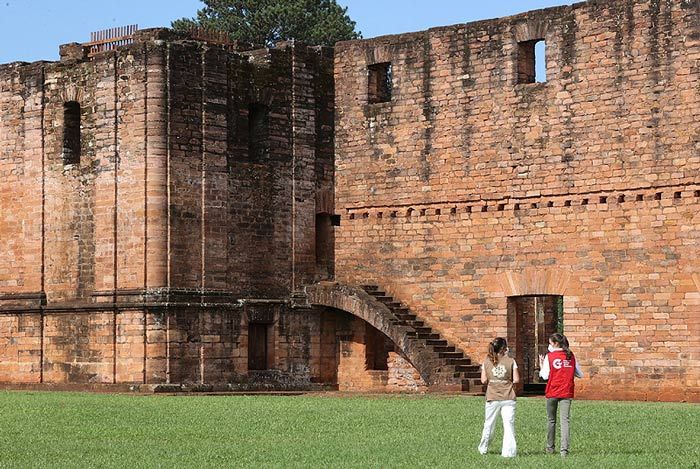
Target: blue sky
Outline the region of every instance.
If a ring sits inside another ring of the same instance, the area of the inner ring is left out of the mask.
[[[0,0],[0,64],[15,61],[54,60],[58,59],[58,45],[70,42],[87,42],[92,31],[136,23],[141,27],[168,26],[173,19],[193,16],[202,5],[199,0],[119,0],[115,1],[75,0]],[[357,22],[358,28],[366,38],[380,35],[423,30],[431,27],[462,23],[483,19],[499,17],[540,8],[575,3],[567,0],[494,0],[488,1],[466,0],[339,0],[340,4],[349,8],[350,16]]]

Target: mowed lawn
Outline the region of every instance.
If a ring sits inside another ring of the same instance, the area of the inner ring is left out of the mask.
[[[1,392],[0,397],[0,467],[364,467],[381,468],[404,467],[570,467],[616,468],[627,467],[700,469],[700,405],[586,401],[576,400],[572,408],[572,453],[565,462],[557,455],[544,455],[545,422],[543,398],[519,398],[516,421],[519,456],[509,461],[500,458],[500,428],[488,455],[480,456],[476,450],[482,426],[483,398],[462,396],[341,396],[335,395],[283,396],[153,396],[28,392]]]

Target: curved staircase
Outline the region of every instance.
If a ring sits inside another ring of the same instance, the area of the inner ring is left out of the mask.
[[[483,386],[480,381],[480,368],[478,364],[473,364],[470,358],[466,357],[463,351],[451,344],[438,333],[428,326],[414,314],[404,305],[385,293],[377,285],[363,285],[362,289],[375,299],[383,304],[392,312],[396,319],[395,325],[406,328],[406,338],[432,352],[431,362],[435,368],[434,381],[428,385],[434,390],[459,391],[477,394],[483,394]]]

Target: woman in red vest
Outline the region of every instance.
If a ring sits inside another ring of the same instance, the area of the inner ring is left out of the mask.
[[[569,450],[569,440],[570,430],[569,426],[571,401],[574,397],[574,377],[582,378],[583,374],[580,369],[574,355],[569,348],[568,340],[563,334],[555,333],[550,336],[547,356],[540,355],[540,377],[548,382],[545,391],[548,425],[546,453],[554,453],[555,449],[556,418],[558,408],[560,408],[561,441],[560,452],[562,457],[567,457]]]
[[[508,347],[505,338],[497,337],[489,344],[487,357],[484,361],[481,368],[481,382],[487,384],[485,414],[485,418],[482,436],[478,449],[481,454],[486,454],[498,415],[500,414],[503,422],[503,439],[501,455],[505,457],[515,457],[517,452],[514,423],[515,419],[516,396],[513,384],[519,382],[519,375],[518,368],[514,360],[508,356]]]

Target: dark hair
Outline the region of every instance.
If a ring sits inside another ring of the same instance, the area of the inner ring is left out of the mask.
[[[554,333],[548,338],[551,342],[558,345],[566,354],[567,359],[571,359],[573,353],[570,351],[568,339],[567,340],[566,336],[560,333]]]
[[[488,357],[495,366],[498,362],[498,356],[501,352],[507,348],[507,340],[501,337],[497,337],[491,341],[488,347]]]

